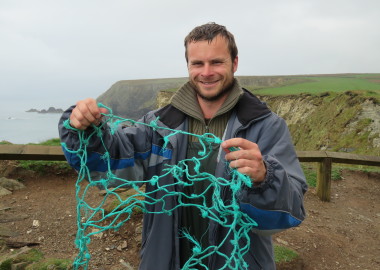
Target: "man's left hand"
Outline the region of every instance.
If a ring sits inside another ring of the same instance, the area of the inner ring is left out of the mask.
[[[266,167],[263,161],[261,152],[257,144],[245,139],[241,138],[233,138],[223,142],[221,145],[225,152],[226,152],[225,159],[230,162],[230,167],[235,168],[241,173],[250,177],[256,186],[265,180],[266,172]],[[231,152],[229,148],[233,148],[238,149]]]

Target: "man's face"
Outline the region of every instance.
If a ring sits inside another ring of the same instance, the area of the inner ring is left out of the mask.
[[[194,85],[199,96],[206,101],[215,101],[227,94],[234,79],[234,73],[237,69],[238,63],[238,56],[232,61],[228,47],[227,40],[220,36],[216,36],[211,42],[205,41],[190,42],[187,46],[188,66],[189,76],[190,82]]]

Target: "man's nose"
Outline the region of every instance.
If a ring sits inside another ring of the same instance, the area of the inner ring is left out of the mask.
[[[211,65],[207,63],[203,66],[203,67],[201,75],[204,77],[208,77],[212,75],[213,75],[213,69]]]

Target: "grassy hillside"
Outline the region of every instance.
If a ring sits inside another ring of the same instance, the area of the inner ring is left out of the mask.
[[[251,90],[260,95],[293,95],[302,93],[319,94],[322,92],[334,92],[357,91],[362,91],[371,96],[380,97],[380,74],[339,74],[335,75],[325,75],[303,76],[298,76],[290,77],[294,80],[290,80],[281,85],[273,87],[267,87],[259,89],[251,85],[246,85],[247,89]]]

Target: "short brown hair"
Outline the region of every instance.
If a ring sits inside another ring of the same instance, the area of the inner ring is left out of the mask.
[[[185,58],[188,63],[187,47],[190,42],[205,41],[207,40],[210,43],[215,37],[219,35],[223,37],[227,40],[228,46],[232,62],[238,54],[238,51],[233,34],[228,31],[225,26],[220,25],[213,22],[199,26],[195,27],[186,37],[184,41],[185,49]]]

